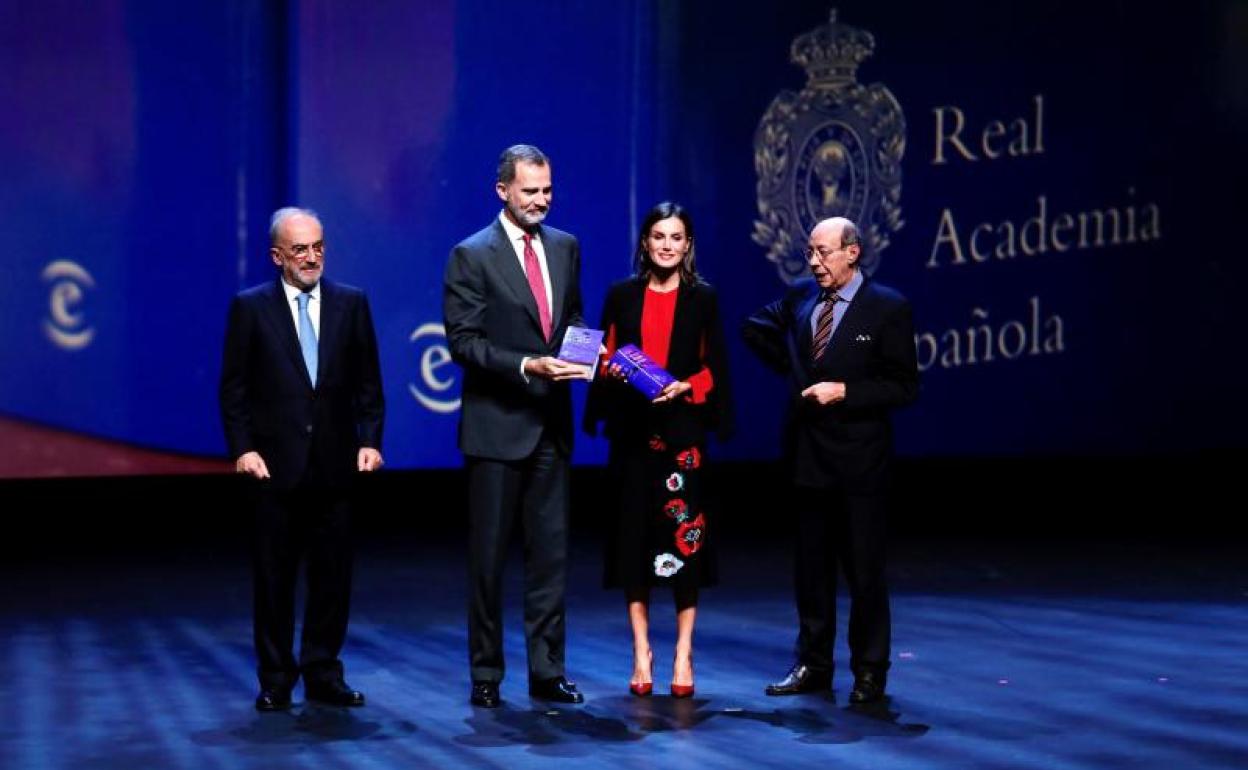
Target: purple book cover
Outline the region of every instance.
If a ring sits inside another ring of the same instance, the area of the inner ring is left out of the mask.
[[[580,365],[584,370],[586,379],[593,379],[597,369],[604,331],[574,326],[569,326],[566,330],[557,358],[568,363]]]
[[[635,345],[629,344],[618,349],[609,360],[609,365],[619,367],[628,383],[652,400],[669,384],[675,381],[674,377],[660,366]]]

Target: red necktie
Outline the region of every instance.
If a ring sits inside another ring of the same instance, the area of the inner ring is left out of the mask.
[[[544,338],[548,343],[551,339],[552,327],[551,313],[548,303],[540,265],[535,251],[532,246],[532,234],[525,233],[523,237],[524,243],[524,266],[527,279],[537,305],[540,323]]]
[[[825,293],[823,303],[812,340],[811,347],[811,361],[817,361],[825,350],[830,339],[834,314],[834,307],[837,301],[842,300],[837,293]]]

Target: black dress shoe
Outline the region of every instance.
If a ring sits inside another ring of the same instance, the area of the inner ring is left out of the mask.
[[[869,671],[865,671],[856,675],[854,684],[849,696],[849,703],[854,704],[865,704],[878,702],[884,698],[886,682],[886,675]]]
[[[530,696],[539,699],[562,703],[576,704],[583,703],[584,697],[578,690],[575,684],[561,676],[548,679],[530,682],[529,691]]]
[[[357,707],[365,705],[365,696],[361,692],[351,689],[341,678],[327,682],[314,684],[305,683],[305,695],[308,700],[330,705],[344,707]]]
[[[768,685],[765,689],[765,694],[771,696],[790,695],[830,690],[831,686],[831,672],[813,669],[803,663],[796,663],[782,680]]]
[[[272,687],[262,688],[255,701],[255,708],[259,711],[276,711],[288,709],[291,705],[291,693],[289,689]]]
[[[472,687],[470,701],[472,705],[485,708],[497,708],[500,704],[499,685],[497,682],[485,681],[474,681]]]

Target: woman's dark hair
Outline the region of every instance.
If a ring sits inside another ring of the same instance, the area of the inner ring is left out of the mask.
[[[665,200],[652,208],[642,221],[635,254],[635,268],[638,276],[648,278],[653,272],[653,266],[646,244],[650,231],[659,221],[674,217],[683,223],[689,248],[678,267],[682,283],[690,285],[699,283],[701,279],[696,270],[696,245],[692,220],[690,215],[680,204]]]

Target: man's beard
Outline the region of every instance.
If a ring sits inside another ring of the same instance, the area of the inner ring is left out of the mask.
[[[508,207],[514,219],[523,226],[534,227],[541,224],[544,220],[549,210],[540,211],[530,214],[514,206],[509,204]]]

